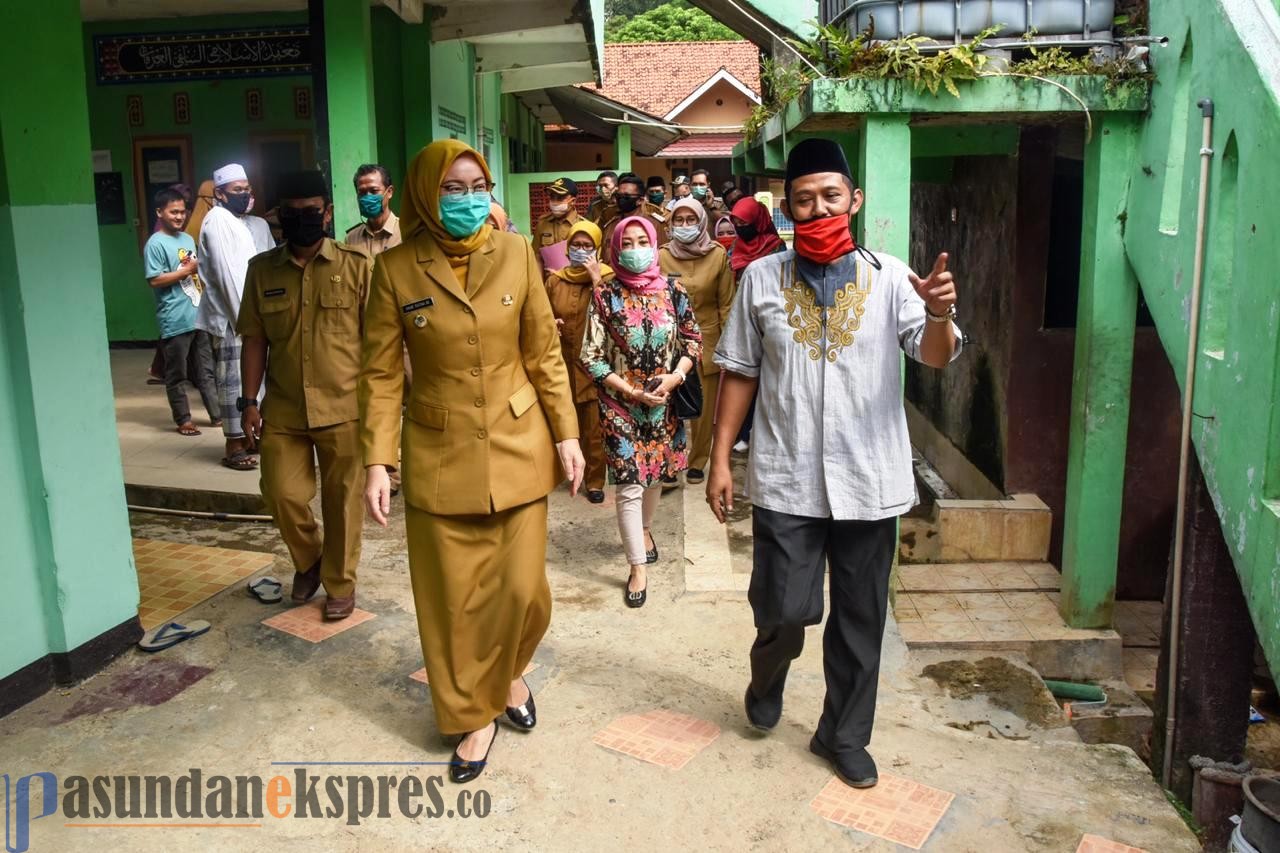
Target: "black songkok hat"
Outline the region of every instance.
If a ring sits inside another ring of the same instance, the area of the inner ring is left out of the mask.
[[[790,195],[790,186],[793,180],[810,174],[836,172],[852,180],[852,174],[844,152],[839,144],[831,140],[820,138],[810,138],[801,141],[793,147],[788,157],[785,177],[784,194],[788,199]]]
[[[652,189],[656,188],[661,189],[665,189],[666,181],[660,176],[652,176],[647,179],[647,189]]]
[[[321,197],[328,200],[330,193],[330,186],[320,171],[313,170],[288,173],[282,176],[278,183],[278,197],[282,199],[299,199],[317,197]]]

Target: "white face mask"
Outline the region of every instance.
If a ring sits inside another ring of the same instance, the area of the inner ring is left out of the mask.
[[[556,216],[564,216],[569,210],[571,205],[567,202],[562,203],[552,203],[549,205],[549,209],[552,214]]]
[[[581,267],[594,258],[595,251],[591,249],[574,248],[570,247],[567,254],[572,266]]]
[[[703,230],[695,224],[690,226],[676,226],[672,228],[671,233],[674,238],[684,243],[691,243],[698,239]]]

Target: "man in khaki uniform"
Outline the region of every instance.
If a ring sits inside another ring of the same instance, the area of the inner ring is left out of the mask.
[[[390,209],[390,202],[394,194],[394,187],[387,169],[380,164],[364,164],[357,169],[353,179],[359,208],[364,220],[351,228],[345,234],[344,241],[347,245],[363,249],[371,258],[375,258],[384,251],[401,244],[402,238],[398,216]],[[393,497],[399,493],[401,486],[401,476],[398,468],[389,472]],[[408,354],[406,349],[404,357],[407,390],[411,378]]]
[[[692,172],[690,177],[691,187],[691,195],[702,204],[707,214],[706,227],[707,234],[714,239],[715,233],[715,223],[722,216],[728,214],[729,210],[721,200],[715,197],[709,183],[709,173],[704,169],[697,169]]]
[[[372,260],[363,250],[338,243],[324,235],[332,216],[327,183],[319,171],[290,174],[281,179],[279,220],[286,243],[251,260],[236,331],[243,337],[242,376],[244,396],[238,402],[248,434],[260,437],[262,493],[293,559],[295,570],[291,599],[297,604],[309,600],[323,583],[328,596],[324,610],[325,619],[346,619],[354,610],[356,574],[361,542],[363,468],[359,441],[357,383],[360,369],[364,311],[372,274]],[[309,506],[316,493],[315,457],[319,460],[324,537]],[[265,375],[268,388],[264,412],[259,412],[255,398]]]
[[[597,195],[591,202],[588,208],[587,218],[601,228],[608,221],[609,215],[605,213],[612,204],[612,198],[616,189],[617,179],[617,173],[607,169],[599,174],[596,185]]]
[[[398,245],[402,242],[398,216],[391,210],[390,203],[394,193],[394,187],[386,168],[377,164],[364,164],[358,168],[353,179],[359,208],[363,221],[347,230],[343,241],[348,245],[363,249],[371,257],[375,257],[383,251]]]
[[[669,241],[668,226],[668,216],[660,207],[651,204],[644,199],[645,181],[634,173],[626,173],[619,176],[617,188],[614,194],[614,205],[608,212],[611,216],[602,227],[603,241],[601,254],[604,262],[609,265],[613,264],[611,245],[611,238],[616,227],[622,220],[632,216],[643,216],[649,219],[656,231],[659,247]]]
[[[567,240],[571,228],[582,219],[576,208],[577,185],[572,179],[561,177],[549,185],[547,189],[549,205],[549,212],[538,219],[533,229],[533,243],[535,250]]]

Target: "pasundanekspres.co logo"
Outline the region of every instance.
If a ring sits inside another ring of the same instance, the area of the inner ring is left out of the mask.
[[[485,819],[491,811],[491,796],[484,788],[453,788],[445,785],[443,775],[311,773],[309,768],[321,765],[429,767],[433,762],[272,762],[272,766],[292,767],[294,771],[267,775],[207,775],[197,767],[181,775],[69,775],[61,780],[52,772],[42,771],[20,776],[2,774],[5,811],[5,841],[7,853],[23,853],[32,848],[33,823],[61,818],[64,827],[81,829],[190,828],[194,827],[260,829],[272,821],[292,819],[342,820],[350,827],[368,820],[439,818]]]

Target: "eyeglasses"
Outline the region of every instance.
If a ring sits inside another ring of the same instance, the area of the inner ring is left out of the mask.
[[[475,184],[469,188],[462,184],[451,182],[443,184],[441,188],[442,195],[455,196],[484,193],[490,192],[490,185],[486,182],[481,181]]]

